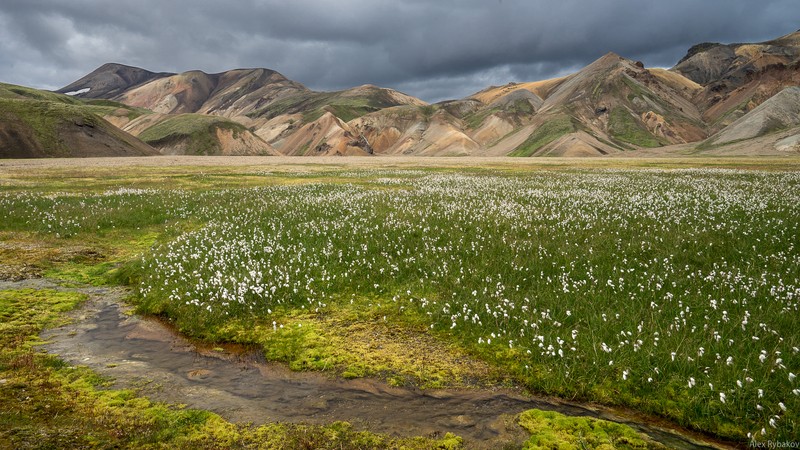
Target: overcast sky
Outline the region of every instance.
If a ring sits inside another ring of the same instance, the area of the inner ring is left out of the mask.
[[[180,72],[197,68],[210,73],[244,67],[267,67],[317,90],[336,90],[368,83],[394,88],[429,101],[463,97],[491,85],[543,79],[570,73],[610,51],[652,66],[670,67],[680,59],[691,45],[702,42],[759,42],[800,29],[800,2],[794,0],[573,0],[544,1],[536,0],[135,0],[2,0],[0,7],[0,81],[47,89],[59,89],[107,62],[117,62],[156,71]]]

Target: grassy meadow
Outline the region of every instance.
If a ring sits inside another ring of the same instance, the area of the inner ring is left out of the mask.
[[[379,377],[392,384],[427,388],[516,385],[538,394],[629,408],[729,440],[786,441],[800,437],[800,247],[800,175],[796,161],[686,160],[586,163],[575,162],[457,167],[458,163],[425,166],[424,159],[415,166],[321,164],[207,167],[71,167],[4,171],[0,186],[0,275],[6,278],[40,276],[87,284],[122,284],[130,287],[138,312],[163,316],[184,333],[201,340],[259,345],[269,359],[286,362],[292,369],[324,371],[344,378]],[[5,343],[0,376],[5,379],[30,366],[13,362],[27,341],[18,337]],[[180,438],[190,443],[211,419],[168,409],[160,417],[195,427]],[[58,378],[65,369],[48,359],[24,376],[49,371]],[[537,430],[536,420],[561,420],[530,413],[519,418],[524,429]],[[7,310],[19,294],[0,290],[0,314]],[[244,442],[253,437],[240,429],[224,428]],[[418,441],[421,448],[459,443]],[[328,428],[312,431],[317,438],[334,432]]]

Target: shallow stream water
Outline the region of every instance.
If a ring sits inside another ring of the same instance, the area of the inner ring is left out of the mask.
[[[41,336],[49,342],[44,348],[72,364],[85,365],[115,380],[114,387],[138,389],[140,393],[153,399],[213,411],[233,422],[258,424],[278,421],[295,423],[326,424],[336,421],[348,421],[356,428],[400,436],[442,436],[448,432],[463,436],[466,448],[498,448],[511,444],[521,444],[527,436],[513,421],[513,416],[528,409],[554,410],[567,415],[597,417],[625,423],[671,448],[684,449],[728,448],[724,445],[703,443],[700,438],[627,417],[607,409],[523,396],[513,391],[493,390],[425,390],[391,387],[380,381],[367,379],[352,380],[332,379],[323,374],[292,372],[282,364],[265,362],[258,352],[231,348],[206,348],[193,344],[159,321],[128,314],[120,302],[121,291],[112,289],[84,288],[92,299],[85,307],[74,313],[76,321],[68,326],[45,331]]]

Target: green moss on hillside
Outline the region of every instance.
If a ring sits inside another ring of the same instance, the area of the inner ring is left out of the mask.
[[[464,117],[464,122],[468,129],[475,129],[479,127],[485,120],[488,116],[499,111],[499,108],[489,108],[485,109],[482,109],[475,112]]]
[[[82,105],[40,100],[0,98],[0,120],[20,120],[30,127],[36,139],[50,156],[66,156],[70,149],[58,134],[63,127],[72,125],[94,127],[100,126],[103,120]]]
[[[40,90],[27,87],[3,83],[0,83],[0,98],[5,99],[25,99],[47,101],[69,104],[76,105],[80,105],[84,103],[78,99],[68,96],[48,91]]]
[[[560,115],[546,122],[534,130],[527,140],[510,154],[510,156],[521,156],[525,157],[533,155],[537,150],[563,136],[576,130],[575,125],[571,117],[564,115]]]
[[[120,115],[121,110],[127,111],[126,115],[130,121],[143,115],[152,113],[150,110],[142,108],[133,107],[117,102],[101,99],[84,100],[86,110],[102,116]]]
[[[232,130],[235,136],[247,131],[246,127],[240,124],[221,117],[198,114],[180,114],[163,121],[147,129],[138,136],[143,141],[153,146],[159,146],[185,140],[188,141],[188,146],[194,154],[203,155],[219,154],[221,151],[220,144],[216,136],[217,129]]]
[[[388,92],[381,89],[367,90],[363,96],[354,96],[348,91],[343,91],[326,93],[314,92],[304,92],[284,98],[271,104],[264,108],[249,115],[251,117],[262,117],[271,118],[285,114],[302,114],[304,123],[312,122],[320,118],[326,112],[330,112],[340,119],[346,122],[381,109],[397,105]]]
[[[643,147],[658,147],[665,144],[647,131],[644,126],[640,123],[624,108],[619,107],[613,109],[610,114],[608,128],[609,134],[615,139],[622,142]]]

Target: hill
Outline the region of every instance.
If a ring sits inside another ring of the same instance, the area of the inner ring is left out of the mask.
[[[0,158],[60,157],[121,156],[142,156],[159,154],[156,150],[100,117],[97,112],[120,109],[136,115],[133,110],[128,110],[120,104],[118,108],[108,105],[89,104],[61,95],[12,85],[0,84]]]
[[[188,113],[173,115],[151,114],[143,116],[126,124],[124,129],[134,134],[143,141],[155,148],[162,154],[175,155],[179,154],[198,155],[276,155],[277,153],[272,147],[239,123],[218,116]]]

